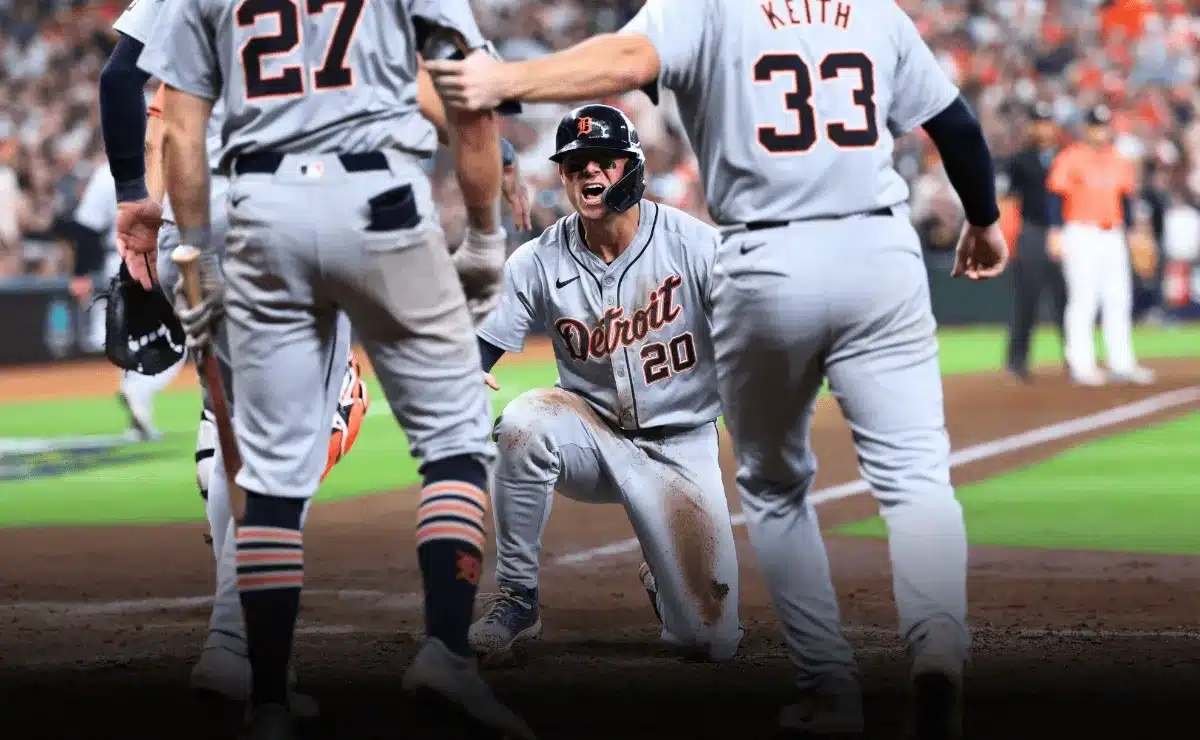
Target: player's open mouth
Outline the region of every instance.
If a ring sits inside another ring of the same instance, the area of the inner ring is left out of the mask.
[[[585,203],[594,203],[599,202],[604,192],[605,188],[602,184],[592,184],[583,186],[582,193]]]

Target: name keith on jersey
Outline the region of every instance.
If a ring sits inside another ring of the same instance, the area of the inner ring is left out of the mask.
[[[675,321],[682,312],[682,308],[674,302],[675,291],[684,283],[679,275],[668,276],[657,288],[649,292],[647,305],[634,311],[630,317],[625,317],[624,307],[609,308],[593,328],[578,319],[564,317],[555,321],[555,329],[563,340],[569,355],[575,360],[586,361],[590,358],[601,359],[614,353],[618,348],[631,346],[642,340],[652,331],[657,331]]]
[[[788,26],[822,24],[839,28],[845,30],[849,27],[852,4],[846,0],[769,0],[760,4],[761,9],[770,25],[771,30]]]

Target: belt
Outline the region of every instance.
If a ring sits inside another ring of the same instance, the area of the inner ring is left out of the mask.
[[[1110,231],[1117,228],[1117,224],[1110,222],[1075,221],[1069,221],[1068,224],[1073,225],[1084,226],[1096,228],[1106,231]]]
[[[258,152],[238,156],[233,163],[233,170],[237,175],[250,174],[274,174],[282,164],[285,154],[278,152]],[[344,168],[348,172],[380,171],[390,169],[385,155],[381,150],[368,152],[340,154],[336,155]]]
[[[868,216],[891,216],[896,215],[892,207],[883,207],[871,211],[859,214],[848,214],[840,216],[816,216],[788,221],[758,221],[744,223],[746,230],[752,231],[785,227],[789,225],[820,220],[841,219],[859,215]]]

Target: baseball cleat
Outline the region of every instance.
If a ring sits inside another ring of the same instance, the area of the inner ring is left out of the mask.
[[[1071,382],[1076,385],[1091,387],[1097,387],[1105,385],[1108,380],[1104,373],[1097,369],[1078,372],[1073,372],[1070,374]]]
[[[144,406],[134,403],[122,389],[117,395],[117,399],[125,409],[129,418],[129,425],[127,433],[140,441],[156,441],[162,438],[162,434],[153,426],[151,414]]]
[[[436,638],[426,637],[412,664],[402,678],[402,688],[416,699],[416,711],[423,713],[432,713],[432,719],[440,724],[453,716],[468,724],[461,736],[482,737],[512,740],[535,740],[535,736],[526,722],[500,702],[480,675],[475,660],[457,655]]]
[[[264,704],[252,709],[247,705],[247,718],[238,736],[239,740],[292,740],[298,736],[294,718],[288,708],[277,704]]]
[[[1150,385],[1154,383],[1156,379],[1156,375],[1154,371],[1148,368],[1138,366],[1128,371],[1111,373],[1111,378],[1114,383],[1130,384],[1137,385]]]
[[[861,695],[855,684],[845,691],[834,694],[809,694],[801,702],[784,707],[779,715],[777,736],[791,740],[827,738],[840,740],[860,736],[864,730]]]
[[[912,690],[908,740],[962,740],[962,663],[935,650],[925,650],[914,661],[910,677]]]
[[[483,594],[484,615],[471,625],[468,632],[468,639],[473,649],[482,655],[504,652],[510,650],[516,643],[535,639],[541,634],[542,624],[536,590],[513,586],[500,585],[500,593]]]
[[[648,596],[654,612],[660,623],[663,621],[657,602],[657,592],[656,583],[647,562],[643,562],[639,567],[638,576]]]
[[[221,646],[205,647],[191,673],[190,682],[192,690],[203,697],[235,702],[248,700],[251,692],[251,666],[248,658],[229,648]],[[295,717],[301,719],[312,719],[319,715],[318,705],[312,697],[294,691],[296,680],[295,672],[289,668],[289,707]]]

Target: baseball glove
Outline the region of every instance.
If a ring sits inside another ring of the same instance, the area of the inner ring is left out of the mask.
[[[157,287],[148,291],[132,278],[126,266],[123,262],[118,272],[110,281],[107,289],[97,295],[95,300],[105,299],[105,354],[109,361],[121,369],[151,376],[164,372],[182,359],[186,351],[184,330],[165,294]]]
[[[367,388],[362,378],[360,367],[354,359],[350,358],[346,372],[343,378],[337,407],[334,414],[326,467],[320,479],[322,483],[335,465],[347,455],[356,440],[362,422],[369,407],[369,398]]]

